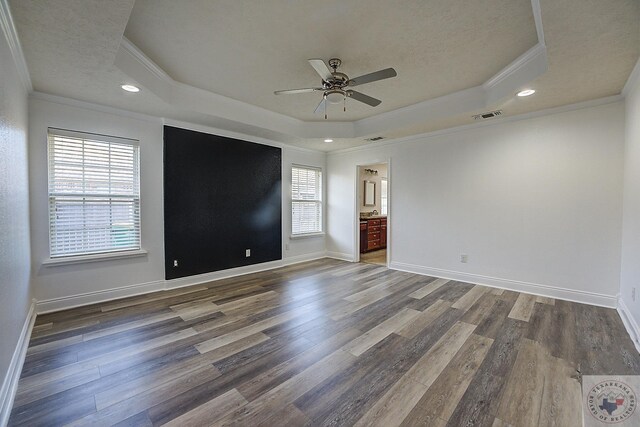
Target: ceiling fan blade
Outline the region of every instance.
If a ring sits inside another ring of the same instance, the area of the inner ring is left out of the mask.
[[[325,108],[326,100],[323,96],[323,98],[314,111],[314,114],[323,113],[325,112]]]
[[[364,94],[360,92],[352,90],[348,90],[347,93],[349,97],[366,104],[374,107],[380,104],[382,101]]]
[[[310,64],[322,78],[324,82],[325,81],[329,80],[332,76],[331,70],[329,68],[326,64],[322,59],[308,59]]]
[[[349,86],[355,86],[364,84],[397,76],[396,71],[392,68],[388,68],[367,74],[349,80]]]
[[[302,88],[298,89],[284,90],[275,91],[274,94],[278,95],[283,94],[292,94],[307,93],[324,90],[322,89],[324,88]]]

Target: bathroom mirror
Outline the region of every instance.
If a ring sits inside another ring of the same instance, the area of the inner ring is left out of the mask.
[[[365,180],[364,183],[364,206],[375,206],[375,182]]]

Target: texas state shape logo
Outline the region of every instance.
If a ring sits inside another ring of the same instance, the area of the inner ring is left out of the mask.
[[[635,392],[631,387],[624,383],[619,381],[612,380],[610,381],[603,381],[596,384],[591,388],[587,396],[586,404],[591,415],[601,422],[609,424],[615,424],[620,423],[632,416],[635,411],[637,402]]]

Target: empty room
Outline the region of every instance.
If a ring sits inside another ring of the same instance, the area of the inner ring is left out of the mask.
[[[640,0],[375,0],[0,0],[0,426],[419,426],[556,427],[640,426],[640,163]]]

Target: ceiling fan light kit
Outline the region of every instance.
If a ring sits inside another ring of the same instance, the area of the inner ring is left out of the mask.
[[[330,104],[338,104],[344,100],[346,96],[346,92],[339,90],[330,90],[325,93],[325,96],[327,100]]]
[[[373,107],[379,105],[381,101],[357,91],[350,89],[352,87],[385,79],[397,76],[396,71],[392,68],[388,68],[364,75],[351,79],[344,73],[336,71],[341,64],[341,60],[337,58],[333,58],[328,61],[329,66],[321,59],[308,59],[309,63],[322,78],[322,87],[305,88],[297,89],[274,91],[275,95],[307,93],[318,91],[323,91],[323,98],[316,108],[314,113],[324,112],[325,119],[327,119],[327,103],[332,104],[338,104],[342,102],[344,106],[342,110],[346,111],[346,99],[350,98]]]

